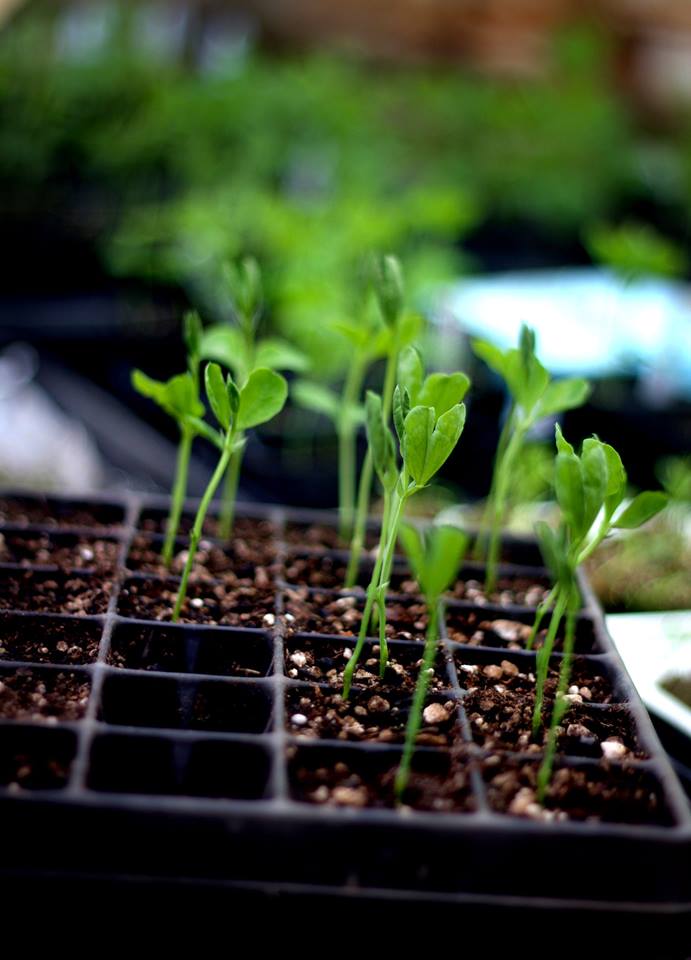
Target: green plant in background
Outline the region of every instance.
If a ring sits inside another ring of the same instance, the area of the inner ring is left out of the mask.
[[[393,417],[402,465],[399,469],[395,441],[385,417],[382,397],[368,390],[366,401],[366,420],[368,445],[372,453],[372,460],[384,492],[384,507],[377,556],[367,590],[364,610],[356,645],[344,672],[344,698],[348,697],[354,673],[365,642],[375,606],[378,612],[380,652],[380,673],[383,677],[388,658],[385,601],[398,533],[406,502],[420,490],[425,488],[448,458],[460,439],[465,423],[466,409],[462,401],[469,386],[469,379],[463,374],[431,374],[423,380],[424,372],[419,353],[410,347],[401,359],[401,377],[394,393],[393,404]]]
[[[230,313],[231,322],[219,323],[206,328],[201,335],[199,349],[202,358],[218,361],[231,370],[238,388],[242,391],[253,371],[259,369],[303,371],[307,365],[306,357],[297,349],[285,341],[275,337],[258,339],[257,330],[262,308],[262,287],[260,270],[255,258],[245,257],[236,264],[230,262],[222,267],[223,279],[218,306],[219,312]],[[240,431],[227,471],[221,507],[219,535],[228,540],[232,530],[234,511],[244,448],[243,437]]]
[[[592,225],[585,233],[586,246],[594,260],[610,268],[628,283],[645,276],[655,276],[673,278],[681,276],[688,268],[689,262],[684,250],[650,226],[642,223],[626,223],[616,227],[603,224]]]
[[[487,341],[475,340],[472,345],[476,355],[485,361],[490,368],[504,379],[511,398],[511,406],[500,435],[495,459],[493,475],[482,524],[475,548],[476,559],[487,559],[486,590],[488,595],[495,591],[500,551],[501,528],[505,523],[512,480],[529,432],[538,421],[581,405],[587,397],[590,389],[587,382],[579,377],[554,381],[535,355],[535,332],[524,325],[521,329],[518,348],[503,350]]]
[[[152,400],[177,422],[180,434],[175,477],[171,497],[171,506],[166,526],[166,532],[162,553],[162,560],[166,567],[170,568],[187,488],[189,464],[193,440],[201,433],[208,436],[207,426],[201,419],[204,415],[204,407],[199,398],[199,370],[202,329],[200,319],[196,313],[190,312],[184,318],[184,339],[187,355],[187,372],[175,376],[164,382],[154,380],[139,370],[132,371],[132,385],[138,393]]]
[[[535,703],[532,721],[533,736],[537,737],[543,721],[544,688],[556,636],[562,620],[567,618],[557,692],[543,765],[538,777],[539,788],[538,795],[541,803],[549,781],[556,744],[556,730],[566,708],[563,696],[568,686],[575,639],[576,618],[580,603],[576,572],[610,532],[617,529],[635,529],[652,518],[666,506],[669,497],[662,491],[647,491],[640,493],[625,505],[626,473],[620,457],[614,448],[595,437],[583,441],[580,457],[556,425],[555,493],[560,510],[560,522],[556,531],[544,522],[536,523],[536,532],[545,561],[553,576],[555,583],[546,599],[539,605],[527,647],[531,648],[546,612],[552,613],[543,644],[537,654]]]
[[[416,741],[420,728],[427,691],[434,669],[440,634],[439,629],[440,597],[454,581],[468,545],[468,537],[460,528],[450,525],[436,524],[423,531],[409,524],[402,524],[400,531],[400,540],[425,599],[428,615],[428,622],[424,650],[406,728],[402,759],[395,777],[395,794],[397,801],[401,802],[409,780],[412,759]]]
[[[189,577],[193,567],[207,512],[218,487],[226,473],[231,459],[240,444],[244,443],[244,431],[272,419],[283,407],[287,397],[287,383],[281,375],[267,368],[257,368],[252,371],[243,387],[239,389],[229,373],[224,380],[220,366],[214,362],[207,364],[205,371],[205,388],[208,401],[218,425],[216,445],[220,448],[220,458],[199,505],[191,532],[187,557],[172,617],[173,622],[178,622],[186,597]]]

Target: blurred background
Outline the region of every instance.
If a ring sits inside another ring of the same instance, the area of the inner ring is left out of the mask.
[[[261,261],[266,287],[265,331],[288,337],[306,353],[310,377],[338,384],[349,361],[349,344],[335,328],[353,312],[362,259],[371,251],[396,251],[405,265],[410,303],[428,319],[428,348],[438,367],[463,366],[474,381],[464,442],[434,497],[474,501],[486,494],[505,398],[500,385],[468,350],[470,335],[513,344],[523,321],[537,328],[539,354],[552,372],[586,374],[595,386],[588,405],[566,416],[565,430],[574,443],[594,432],[620,449],[634,488],[665,485],[675,502],[655,528],[616,544],[597,559],[592,572],[610,609],[691,607],[689,512],[691,490],[691,6],[687,0],[347,0],[208,0],[165,2],[0,0],[0,204],[3,244],[0,284],[0,481],[5,487],[77,490],[124,486],[167,491],[175,458],[175,426],[129,386],[132,366],[166,378],[184,367],[180,317],[192,304],[208,323],[225,318],[217,271],[222,260],[249,253]],[[243,473],[243,497],[331,507],[336,501],[336,443],[329,420],[292,405],[250,441]],[[553,427],[532,442],[514,488],[517,507],[549,499]],[[193,493],[207,483],[209,463],[201,444],[190,474]]]

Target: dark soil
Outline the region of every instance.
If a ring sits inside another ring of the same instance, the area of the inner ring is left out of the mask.
[[[514,663],[506,660],[484,666],[475,664],[465,665],[458,660],[459,676],[463,677],[467,691],[463,701],[475,742],[489,750],[507,750],[525,752],[540,752],[547,729],[541,730],[536,743],[532,738],[532,719],[534,704],[535,678],[533,673],[521,671]],[[638,747],[631,718],[626,709],[614,707],[606,709],[589,708],[588,704],[598,695],[606,700],[611,699],[612,694],[606,679],[576,663],[568,696],[572,703],[561,725],[558,747],[562,752],[597,757],[616,755],[618,760],[630,755],[643,756]],[[557,670],[551,668],[545,692],[545,710],[548,724],[558,680]]]
[[[335,755],[334,751],[289,748],[291,794],[295,799],[314,804],[359,808],[395,808],[394,783],[400,756],[388,752],[364,753],[344,750]],[[423,752],[416,753],[409,783],[403,798],[404,804],[416,810],[459,813],[472,811],[475,805],[471,795],[469,768],[462,760],[444,751],[434,751],[433,755]]]
[[[35,499],[31,498],[0,498],[0,524],[39,525],[54,528],[65,526],[114,529],[120,526],[122,521],[122,512],[121,508],[84,504],[71,504],[67,502]]]
[[[287,522],[284,537],[286,542],[291,545],[330,550],[337,550],[348,551],[351,544],[340,539],[337,527],[326,524],[307,524],[292,522]],[[365,540],[366,549],[374,549],[378,543],[378,531],[370,528],[366,531]]]
[[[286,728],[296,736],[314,739],[319,739],[400,743],[405,739],[405,730],[412,697],[382,684],[375,693],[371,690],[352,690],[349,699],[344,701],[340,693],[314,685],[310,687],[289,688],[286,699]],[[439,747],[450,746],[454,737],[457,720],[456,701],[448,697],[436,695],[429,698],[423,716],[423,721],[417,740],[418,745]]]
[[[231,539],[237,539],[260,542],[276,541],[277,532],[274,524],[269,520],[244,517],[237,517],[234,522]],[[165,534],[168,515],[166,511],[156,510],[147,510],[142,513],[137,524],[138,528],[148,533],[157,534]],[[218,517],[208,513],[203,526],[203,534],[210,537],[217,537],[219,522]],[[189,535],[194,523],[195,517],[194,513],[183,513],[179,527],[179,535],[184,536]]]
[[[222,580],[226,585],[268,587],[273,583],[275,575],[274,559],[276,550],[273,543],[254,542],[235,538],[229,547],[225,548],[204,539],[199,544],[190,579],[203,580]],[[127,560],[127,567],[132,571],[149,573],[162,577],[182,574],[188,555],[187,547],[182,540],[177,543],[171,569],[167,570],[161,560],[160,552],[164,541],[146,536],[137,536],[133,541]]]
[[[470,610],[450,604],[446,607],[445,616],[446,629],[448,638],[456,643],[471,646],[498,648],[514,651],[526,650],[532,627],[531,618],[527,618],[528,622],[490,614],[479,610]],[[592,623],[584,618],[577,623],[575,648],[577,652],[591,652],[596,645]],[[539,650],[543,644],[547,631],[546,625],[538,633],[533,646],[533,650]],[[564,628],[563,622],[559,628],[553,649],[558,652],[562,647]],[[550,619],[546,616],[543,623],[547,625]]]
[[[285,643],[285,667],[287,675],[294,680],[309,681],[342,688],[344,671],[352,652],[354,642],[334,641],[298,636]],[[364,647],[353,678],[354,685],[378,690],[383,684],[390,689],[411,694],[415,688],[420,665],[422,651],[419,646],[400,644],[388,645],[389,658],[383,681],[379,674],[379,643],[368,643]],[[445,662],[441,652],[437,657],[435,674],[430,681],[429,691],[445,689],[450,685]]]
[[[34,671],[27,668],[22,668],[10,675],[0,674],[0,717],[7,720],[36,721],[50,722],[79,720],[84,716],[89,696],[89,683],[82,674],[48,671]]]
[[[97,658],[102,629],[99,623],[80,620],[31,620],[30,622],[0,617],[0,659],[44,663],[80,665],[92,662]]]
[[[64,787],[68,779],[74,748],[69,738],[65,740],[61,735],[65,731],[53,731],[38,727],[8,727],[4,729],[9,736],[4,736],[0,745],[0,785],[13,792],[22,789],[32,790],[59,789]],[[58,735],[56,740],[51,737],[53,733]],[[46,738],[41,741],[39,734]]]
[[[74,576],[70,577],[63,574],[50,574],[27,571],[0,579],[0,610],[29,610],[37,612],[64,613],[80,616],[105,613],[107,607],[111,584],[97,578]]]
[[[668,823],[669,819],[656,781],[645,772],[634,767],[620,767],[604,764],[598,766],[562,767],[555,770],[548,790],[544,808],[537,804],[535,789],[538,765],[530,762],[512,762],[496,755],[483,761],[483,774],[486,780],[490,805],[498,812],[540,820],[588,820],[623,823]]]
[[[454,598],[470,601],[480,606],[490,603],[504,607],[515,606],[535,607],[548,595],[550,588],[550,583],[546,578],[537,576],[533,578],[522,576],[515,577],[499,576],[497,584],[497,590],[488,596],[485,592],[484,586],[480,581],[472,577],[466,578],[461,577],[453,587],[451,594]]]
[[[362,618],[364,599],[351,595],[338,595],[332,592],[311,591],[303,586],[285,590],[284,599],[284,616],[287,632],[317,633],[338,636],[357,636]],[[424,641],[427,624],[427,612],[423,602],[397,601],[389,598],[386,605],[386,633],[388,639]],[[369,629],[370,636],[375,636],[379,630],[373,622]]]
[[[261,590],[251,587],[228,588],[222,584],[190,583],[181,617],[181,623],[214,623],[235,626],[264,627],[274,625],[275,593],[271,590]],[[146,579],[133,579],[125,582],[119,597],[118,612],[123,616],[147,620],[170,621],[175,603],[179,586],[177,582]]]
[[[4,534],[0,533],[0,563],[11,563],[25,565],[55,566],[62,570],[90,570],[102,576],[112,575],[116,564],[119,546],[118,541],[87,538],[67,535],[27,534],[8,532]]]

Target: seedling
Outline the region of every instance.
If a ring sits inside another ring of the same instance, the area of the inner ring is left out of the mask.
[[[177,422],[180,434],[175,475],[171,498],[171,507],[166,526],[166,532],[162,553],[162,561],[168,569],[172,562],[174,548],[187,489],[189,463],[193,441],[198,434],[208,435],[207,425],[201,420],[204,414],[204,407],[199,398],[199,368],[202,333],[201,321],[196,313],[190,312],[184,318],[183,334],[187,353],[187,372],[175,376],[164,382],[154,380],[139,370],[132,371],[132,386],[142,395],[152,400]]]
[[[292,345],[278,338],[257,339],[257,328],[262,313],[263,295],[260,269],[255,259],[247,256],[237,264],[226,264],[223,269],[225,287],[228,297],[228,308],[232,322],[212,325],[205,330],[201,339],[200,350],[201,358],[220,362],[230,370],[239,389],[243,388],[253,371],[258,369],[303,371],[307,366],[306,357]],[[235,504],[244,449],[244,444],[239,442],[232,454],[226,475],[220,517],[219,534],[224,539],[229,539],[233,524]],[[244,439],[240,433],[238,441]]]
[[[464,428],[466,411],[462,401],[469,386],[469,379],[463,374],[432,374],[423,381],[423,367],[418,352],[408,347],[401,365],[402,380],[396,387],[393,399],[393,415],[402,465],[398,466],[395,440],[386,422],[382,397],[368,390],[366,401],[366,421],[369,450],[384,492],[384,506],[377,558],[367,591],[364,611],[356,646],[344,672],[344,698],[348,697],[354,673],[366,638],[375,604],[378,610],[380,653],[380,676],[384,674],[388,658],[388,647],[386,638],[385,599],[400,524],[407,501],[416,493],[427,486],[456,446]]]
[[[474,353],[504,379],[511,397],[511,406],[500,435],[495,459],[493,477],[479,536],[475,548],[476,560],[486,559],[486,591],[488,595],[495,591],[499,558],[501,528],[505,523],[513,474],[528,433],[540,419],[580,406],[586,399],[591,388],[584,379],[574,378],[554,381],[535,355],[535,333],[524,325],[521,329],[518,347],[504,351],[489,342],[478,340],[473,342]]]
[[[568,687],[575,637],[575,625],[580,599],[577,583],[577,570],[613,529],[635,529],[659,513],[668,502],[668,495],[660,491],[646,491],[637,495],[628,505],[624,505],[626,486],[626,473],[619,455],[614,448],[595,437],[583,441],[580,457],[556,425],[555,492],[561,515],[559,526],[555,531],[545,521],[536,524],[536,531],[545,560],[556,582],[545,601],[539,606],[527,646],[531,648],[545,614],[551,610],[551,618],[544,642],[537,655],[536,692],[532,724],[533,736],[537,737],[542,721],[545,682],[557,632],[561,622],[566,616],[566,627],[558,687],[543,765],[539,778],[539,799],[543,798],[549,780],[555,747],[556,728],[565,710],[564,694]]]
[[[449,525],[435,525],[423,533],[411,525],[403,524],[400,531],[400,539],[425,599],[428,612],[428,621],[424,650],[411,708],[408,718],[402,759],[395,778],[395,798],[400,802],[408,783],[413,753],[421,722],[429,681],[434,672],[434,668],[439,636],[439,613],[440,597],[455,579],[468,543],[468,536],[457,527]]]
[[[205,388],[208,401],[219,428],[215,433],[215,442],[221,453],[219,460],[199,505],[190,537],[188,553],[172,617],[173,623],[178,621],[186,596],[189,577],[192,570],[206,515],[210,504],[221,481],[226,473],[230,459],[244,441],[244,431],[269,420],[283,408],[287,397],[287,383],[281,375],[267,368],[258,368],[252,371],[242,389],[238,389],[230,374],[224,379],[219,365],[212,362],[207,365],[205,371]]]

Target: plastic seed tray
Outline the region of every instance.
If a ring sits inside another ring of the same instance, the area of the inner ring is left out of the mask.
[[[499,664],[506,676],[533,672],[535,655],[520,648],[539,596],[549,582],[534,544],[506,540],[500,595],[489,600],[481,594],[482,569],[468,565],[445,605],[440,652],[429,702],[452,713],[416,750],[410,800],[400,809],[393,803],[392,780],[402,751],[400,732],[410,701],[410,686],[379,704],[376,669],[367,677],[369,645],[351,701],[361,739],[327,722],[309,726],[313,703],[338,693],[338,666],[354,638],[332,628],[334,609],[350,633],[363,593],[338,593],[346,554],[338,550],[331,515],[257,506],[239,510],[240,545],[229,551],[215,539],[213,517],[202,548],[207,566],[193,578],[185,624],[166,623],[177,584],[158,565],[166,501],[143,496],[77,501],[0,496],[0,795],[4,832],[1,877],[139,879],[211,885],[233,897],[239,890],[378,901],[534,909],[581,909],[657,917],[686,916],[690,908],[691,817],[685,798],[605,629],[601,612],[584,581],[574,669],[583,688],[591,675],[606,679],[608,695],[582,704],[579,716],[606,733],[616,720],[622,754],[604,759],[600,742],[573,732],[560,741],[554,774],[574,783],[558,813],[545,821],[506,791],[512,770],[529,787],[542,755],[536,746],[488,741],[474,683]],[[423,606],[401,557],[392,576],[393,661],[414,678],[424,633]],[[590,806],[583,800],[582,782],[590,784]],[[242,551],[253,536],[254,552]]]

